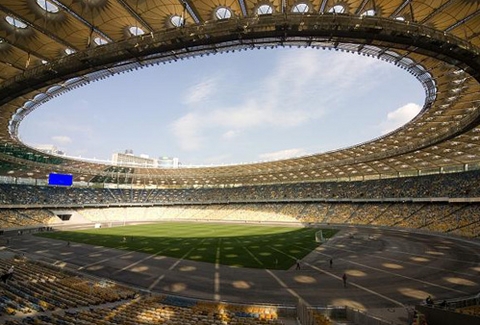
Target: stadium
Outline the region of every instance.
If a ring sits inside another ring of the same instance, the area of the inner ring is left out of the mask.
[[[0,0],[0,177],[1,249],[0,318],[4,324],[419,324],[478,324],[480,311],[479,194],[480,168],[480,0],[323,0],[275,1],[51,0]],[[284,160],[205,167],[153,168],[96,163],[42,152],[22,143],[18,133],[22,119],[46,102],[90,83],[127,72],[194,57],[276,47],[309,47],[372,57],[408,71],[425,89],[425,103],[417,117],[389,134],[346,148]],[[50,174],[70,177],[70,184],[53,185],[48,182]],[[192,229],[187,236],[177,225]]]

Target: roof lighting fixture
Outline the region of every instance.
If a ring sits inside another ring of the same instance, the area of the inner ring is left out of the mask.
[[[345,13],[346,10],[344,6],[340,5],[336,5],[331,8],[330,8],[328,12],[331,13],[335,13],[340,14]]]
[[[172,25],[176,27],[180,27],[184,25],[184,18],[178,15],[173,15],[175,16],[171,16],[170,21]]]
[[[273,9],[271,5],[265,4],[261,4],[257,9],[257,14],[260,15],[264,15],[271,14],[273,13]]]
[[[232,17],[232,14],[231,10],[225,7],[219,7],[215,12],[215,16],[218,20],[229,19]]]
[[[461,84],[461,83],[465,82],[466,78],[462,78],[464,79],[457,79],[452,82],[456,84]]]
[[[293,13],[308,13],[308,12],[310,9],[308,4],[304,3],[299,3],[295,5],[292,10]]]
[[[133,26],[129,28],[129,33],[130,31],[131,35],[135,36],[139,36],[145,34],[145,32],[142,28],[135,26]]]
[[[374,16],[376,14],[375,10],[371,9],[367,10],[360,15],[362,16]]]
[[[59,11],[59,7],[51,2],[47,0],[36,0],[37,3],[39,7],[40,7],[47,12],[52,13],[58,13]]]
[[[99,37],[95,37],[97,38],[94,38],[94,42],[98,45],[103,45],[108,44],[108,41],[103,38]]]
[[[27,28],[27,24],[20,20],[11,16],[6,16],[5,19],[9,24],[17,28],[23,29]]]

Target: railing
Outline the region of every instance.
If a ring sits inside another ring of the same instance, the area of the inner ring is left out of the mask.
[[[302,325],[328,325],[332,324],[332,321],[346,321],[354,323],[356,325],[403,325],[407,324],[399,319],[402,318],[408,319],[409,325],[413,319],[413,308],[410,309],[406,308],[400,308],[404,312],[396,319],[388,320],[368,313],[368,312],[345,306],[312,307],[302,299],[299,299],[297,306],[297,321]]]
[[[387,320],[371,315],[364,311],[359,310],[348,307],[346,307],[347,320],[359,325],[403,325],[407,323],[402,323],[391,320]]]

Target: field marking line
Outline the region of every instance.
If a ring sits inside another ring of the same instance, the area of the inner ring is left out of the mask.
[[[420,265],[424,268],[427,268],[439,271],[448,272],[466,276],[476,277],[477,275],[475,274],[467,273],[436,267],[425,265]],[[406,264],[414,266],[420,266],[417,263],[409,261],[403,261],[398,259],[375,255],[371,254],[370,257],[375,257],[373,258],[380,259],[389,261],[393,261],[402,264]],[[356,251],[343,248],[334,247],[334,249],[339,250],[340,250],[352,253],[357,253]],[[295,246],[306,250],[308,248],[303,248],[300,246]],[[421,256],[418,254],[411,254],[417,256]],[[447,260],[451,260],[449,259],[444,259]],[[384,251],[388,251],[390,250],[386,250]],[[398,253],[402,253],[404,252],[400,252]],[[332,246],[327,246],[330,247]]]
[[[220,237],[219,239],[216,251],[215,262],[214,286],[214,299],[215,301],[219,301],[221,296],[220,297],[219,291],[220,293],[220,271],[219,273],[220,267],[220,247],[222,240]]]
[[[175,263],[174,263],[166,270],[171,271],[178,265],[178,264],[184,260],[186,256],[188,256],[191,252],[197,248],[198,247],[193,247],[181,257],[177,259],[176,259]],[[165,273],[157,277],[148,288],[148,290],[152,290],[166,275]],[[200,243],[201,244],[207,239],[203,239]]]
[[[66,263],[71,260],[76,260],[80,257],[88,256],[92,254],[96,254],[116,250],[116,251],[121,250],[116,247],[109,247],[96,245],[85,243],[73,243],[83,249],[81,246],[84,245],[93,247],[95,249],[96,247],[103,248],[98,251],[90,251],[86,253],[82,254],[72,254],[72,256],[60,259],[56,258],[49,257],[43,255],[44,251],[37,251],[33,252],[33,254],[44,256],[44,258],[56,261],[52,264],[56,265],[59,263]],[[111,258],[107,258],[97,262],[81,266],[76,270],[82,270],[87,267],[95,265],[99,263],[105,262],[113,258],[112,256]],[[59,241],[64,241],[63,239],[59,239],[44,237],[38,237],[44,240],[50,241],[54,242]],[[34,244],[38,245],[38,241],[32,239],[28,239],[23,241],[25,243]],[[27,251],[27,247],[22,249],[18,249],[18,251],[27,252]],[[129,253],[134,253],[134,251],[129,251],[126,253],[119,256],[123,256]],[[66,244],[61,244],[62,247]],[[45,250],[48,251],[48,249]]]
[[[96,262],[84,265],[76,269],[78,270],[82,270],[95,265],[102,264],[105,262],[107,262],[113,259],[116,259],[123,256],[134,253],[133,251],[128,251],[126,253],[114,256],[97,261]],[[86,254],[82,256],[87,256],[87,254]]]
[[[148,288],[149,292],[150,291],[166,276],[167,275],[163,274],[161,275],[155,279],[152,283]]]
[[[363,286],[358,284],[354,282],[349,281],[348,284],[358,288],[359,289],[381,298],[391,302],[401,307],[405,307],[406,306],[402,303],[398,301],[388,297],[380,293]],[[307,262],[304,264],[320,272],[330,276],[341,281],[343,281],[342,277],[341,277],[329,272],[310,264],[310,263]]]
[[[265,271],[277,281],[280,285],[281,286],[293,296],[298,299],[303,299],[296,291],[292,289],[276,275],[270,270],[269,269],[265,269]]]
[[[168,246],[146,257],[128,265],[128,266],[122,268],[114,272],[113,274],[117,274],[118,273],[126,270],[142,262],[156,257],[160,255],[160,253],[164,252],[165,251],[170,247]],[[133,252],[137,252],[142,253],[139,251],[131,251]]]
[[[349,282],[349,284],[369,293],[391,302],[402,307],[405,305],[400,302],[381,294],[377,292],[360,285],[353,282]],[[306,265],[317,271],[318,271],[336,279],[343,282],[343,280],[341,277],[329,272],[319,268],[307,262],[303,262],[305,266]],[[291,255],[277,249],[273,247],[270,247],[278,252],[292,258],[296,258],[295,257]],[[324,255],[326,254],[321,254]]]
[[[67,262],[71,260],[78,260],[78,257],[83,256],[87,256],[88,258],[88,255],[102,253],[110,251],[125,251],[120,249],[116,247],[109,247],[101,246],[105,249],[102,249],[98,251],[89,251],[88,253],[82,254],[74,254],[70,257],[63,258],[58,260],[60,262]],[[82,243],[77,243],[75,244],[86,245],[96,247],[98,247],[98,245],[94,245]],[[33,252],[33,253],[42,255],[42,252],[36,253],[38,252]],[[132,253],[135,251],[130,251],[128,252]],[[70,249],[71,253],[74,250]]]
[[[290,258],[295,261],[296,260],[298,259],[294,256],[284,252],[285,251],[282,251],[274,247],[270,246],[267,247],[272,248],[270,249],[274,250]]]
[[[302,298],[296,291],[292,289],[276,275],[270,270],[269,269],[265,269],[266,272],[272,277],[288,292],[293,296],[298,299],[302,299]],[[242,247],[255,261],[261,265],[264,265],[247,247],[243,246]],[[236,240],[240,242],[238,239]],[[272,248],[271,246],[268,247]]]
[[[144,258],[138,260],[122,268],[117,270],[118,271],[113,272],[113,274],[117,274],[133,267],[141,263],[150,259],[152,259],[158,256],[162,252],[166,250],[164,249],[161,250],[155,253]]]
[[[386,252],[388,252],[406,255],[416,256],[428,258],[432,258],[432,256],[441,256],[439,255],[419,254],[410,253],[408,252],[404,252],[396,250],[389,249],[385,249]],[[474,265],[478,265],[478,261],[474,262],[475,261],[470,261],[460,260],[452,258],[444,258],[444,260],[448,260],[449,261],[466,263]],[[477,253],[476,257],[480,256]]]
[[[369,269],[375,270],[379,272],[385,273],[391,275],[410,280],[411,281],[417,282],[434,287],[437,287],[446,290],[468,295],[470,293],[463,291],[454,289],[440,285],[414,278],[396,273],[389,271],[366,265],[361,263],[355,262],[342,258],[338,258],[337,260],[343,261],[359,266]],[[322,253],[319,252],[315,250],[314,253],[325,256],[330,257],[330,255]]]
[[[263,266],[265,265],[261,262],[262,261],[258,259],[254,253],[249,250],[246,246],[242,246],[243,249],[256,261],[259,265]],[[241,243],[237,238],[236,240]]]

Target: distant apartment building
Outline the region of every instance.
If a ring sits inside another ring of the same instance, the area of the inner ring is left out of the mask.
[[[158,158],[158,167],[171,168],[178,168],[179,166],[179,159],[175,157],[162,157]]]
[[[132,150],[127,150],[123,153],[114,153],[112,156],[112,164],[120,166],[145,167],[175,168],[178,168],[179,164],[178,158],[168,157],[155,158],[151,158],[147,155],[134,155]]]
[[[156,167],[156,163],[155,159],[149,157],[144,155],[138,156],[136,156],[132,153],[128,152],[125,153],[114,153],[112,156],[112,164],[121,166],[125,166],[148,167]]]
[[[65,153],[57,148],[56,146],[52,145],[37,145],[39,146],[35,146],[35,149],[48,154],[61,155],[65,155]]]

